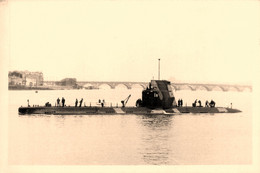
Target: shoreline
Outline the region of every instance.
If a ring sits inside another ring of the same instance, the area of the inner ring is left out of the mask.
[[[8,90],[54,90],[52,88],[46,87],[33,87],[19,86],[8,86]]]
[[[47,87],[36,87],[20,86],[8,86],[8,90],[79,90],[83,88],[77,88],[69,86],[63,86]],[[85,90],[98,90],[98,88],[85,88]]]

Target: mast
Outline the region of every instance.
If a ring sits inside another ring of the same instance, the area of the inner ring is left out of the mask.
[[[160,59],[158,59],[158,80],[160,80]]]

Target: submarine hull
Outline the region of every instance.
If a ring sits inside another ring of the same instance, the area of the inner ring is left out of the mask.
[[[40,106],[38,107],[20,107],[19,106],[18,111],[20,115],[43,114],[64,115],[83,115],[104,114],[102,115],[111,114],[152,114],[150,115],[156,114],[160,115],[167,114],[173,114],[194,113],[236,113],[241,112],[240,110],[228,108],[220,107],[175,107],[167,109],[152,109],[144,107],[50,107]]]

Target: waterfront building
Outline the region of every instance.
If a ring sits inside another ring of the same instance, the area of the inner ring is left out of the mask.
[[[25,70],[27,71],[13,71],[9,72],[8,77],[8,82],[10,86],[17,86],[15,85],[24,86],[31,86],[29,87],[36,86],[42,86],[43,84],[43,73],[41,72],[32,72]]]
[[[15,76],[10,76],[9,75],[8,80],[9,85],[23,85],[23,79],[21,77]]]

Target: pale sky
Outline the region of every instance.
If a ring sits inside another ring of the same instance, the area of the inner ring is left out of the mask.
[[[260,18],[259,1],[180,1],[160,0],[144,1],[108,0],[90,1],[84,0],[80,1],[58,0],[54,1],[46,0],[26,1],[10,0],[8,4],[9,10],[9,70],[20,70],[39,71],[43,72],[45,80],[60,80],[66,77],[74,77],[78,80],[99,81],[140,81],[147,82],[153,78],[158,79],[158,58],[161,58],[161,79],[167,79],[174,78],[178,81],[196,82],[239,83],[248,84],[253,80],[253,74],[254,63],[260,56],[259,46],[260,42]]]

